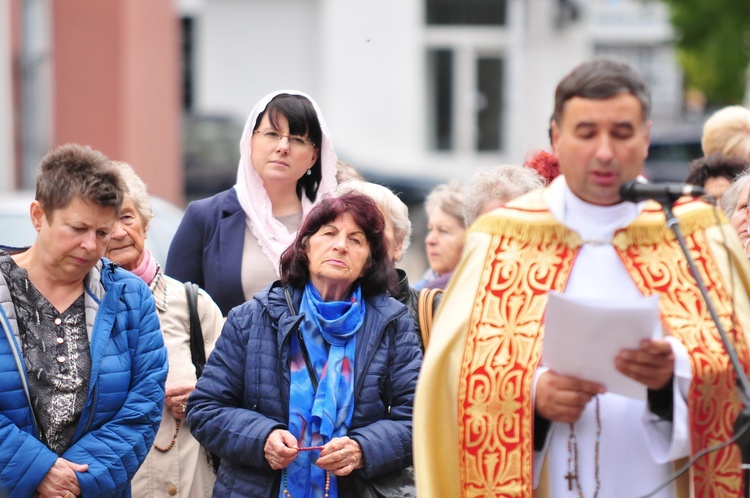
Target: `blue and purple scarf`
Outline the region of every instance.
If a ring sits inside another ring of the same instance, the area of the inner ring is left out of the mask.
[[[365,306],[358,285],[348,300],[325,302],[312,284],[308,283],[305,288],[300,308],[300,314],[304,315],[300,328],[310,359],[320,381],[316,392],[313,387],[297,336],[293,335],[291,341],[290,417],[289,430],[298,440],[298,446],[322,446],[333,438],[345,436],[348,432],[354,408],[354,366],[356,335],[364,320]],[[315,465],[319,452],[299,452],[292,464],[286,470],[286,485],[291,496],[308,497],[323,497],[327,472]],[[332,498],[338,496],[335,476],[331,476],[329,494]]]

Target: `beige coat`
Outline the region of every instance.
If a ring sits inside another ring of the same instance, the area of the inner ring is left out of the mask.
[[[132,497],[137,498],[157,498],[164,497],[199,498],[210,497],[215,480],[214,472],[203,449],[190,433],[187,423],[183,420],[171,449],[163,453],[152,447],[145,461],[132,481]],[[196,383],[196,373],[191,357],[189,336],[189,314],[184,284],[164,274],[160,267],[150,287],[155,299],[165,344],[168,351],[169,370],[166,387]],[[210,355],[223,326],[224,319],[219,308],[205,291],[201,290],[198,299],[198,310],[204,338],[206,357]],[[162,448],[168,448],[175,433],[176,420],[165,406],[161,424],[153,444]]]

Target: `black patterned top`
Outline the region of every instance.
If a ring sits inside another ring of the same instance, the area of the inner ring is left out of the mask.
[[[87,396],[91,369],[91,361],[85,316],[85,305],[83,292],[68,309],[61,313],[46,299],[30,281],[26,270],[16,265],[10,255],[0,252],[0,271],[7,282],[16,312],[22,351],[28,375],[30,395],[40,431],[40,439],[53,451],[60,455],[70,447]]]

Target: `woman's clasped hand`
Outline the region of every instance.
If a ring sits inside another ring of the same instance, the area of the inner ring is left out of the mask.
[[[325,446],[312,448],[320,452],[320,457],[314,462],[317,466],[338,476],[344,476],[363,466],[361,448],[356,441],[348,437],[333,438]],[[308,449],[297,447],[297,440],[288,430],[277,429],[270,434],[265,445],[265,453],[266,459],[274,470],[286,468],[295,459],[299,452]]]

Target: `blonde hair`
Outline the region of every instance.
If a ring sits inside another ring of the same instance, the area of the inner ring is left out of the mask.
[[[737,157],[750,161],[750,110],[741,106],[728,106],[714,113],[704,124],[702,139],[701,143],[704,156],[709,156],[716,153],[720,153],[726,156]]]

